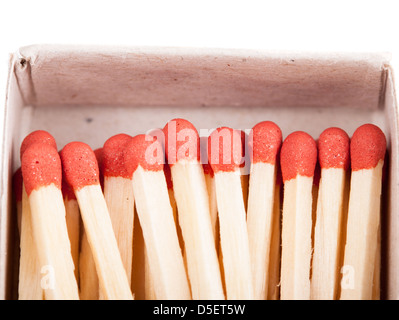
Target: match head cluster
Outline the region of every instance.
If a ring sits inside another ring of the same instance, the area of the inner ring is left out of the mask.
[[[293,179],[299,175],[317,178],[319,169],[336,168],[358,170],[376,167],[380,160],[384,160],[386,149],[386,139],[382,130],[374,124],[364,124],[355,131],[352,138],[342,129],[334,127],[325,129],[316,140],[306,132],[300,131],[291,132],[283,141],[283,134],[278,125],[270,121],[264,121],[257,124],[251,129],[247,136],[244,131],[226,127],[220,127],[214,130],[206,137],[199,137],[198,131],[192,123],[184,119],[173,119],[167,123],[163,129],[159,129],[149,134],[140,134],[133,137],[126,134],[117,134],[106,140],[103,146],[93,151],[90,146],[83,142],[70,142],[59,152],[54,138],[47,132],[42,130],[34,131],[25,138],[21,145],[21,170],[24,183],[28,192],[45,185],[54,184],[73,197],[73,190],[77,190],[87,185],[102,184],[102,177],[117,176],[131,179],[138,166],[147,171],[164,171],[170,189],[173,185],[170,176],[170,168],[175,163],[181,161],[191,161],[202,163],[205,174],[215,174],[219,172],[234,172],[242,167],[244,159],[244,150],[248,147],[252,164],[260,162],[279,165],[283,182]]]

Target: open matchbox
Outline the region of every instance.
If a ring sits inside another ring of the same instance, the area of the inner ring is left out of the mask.
[[[83,141],[94,149],[102,146],[107,139],[117,133],[137,134],[162,127],[172,118],[186,118],[196,126],[199,132],[222,126],[248,130],[262,120],[272,120],[281,127],[283,138],[293,131],[302,130],[317,138],[324,129],[333,126],[341,127],[351,136],[356,128],[365,123],[374,123],[386,133],[389,175],[383,187],[382,204],[382,244],[381,299],[399,299],[399,225],[398,108],[390,56],[385,53],[353,53],[264,52],[245,50],[179,48],[72,46],[35,45],[21,48],[10,57],[4,121],[4,136],[0,172],[0,299],[16,299],[19,257],[16,224],[16,217],[12,193],[12,174],[20,166],[19,147],[24,137],[32,131],[40,129],[48,131],[55,137],[59,150],[70,141]]]

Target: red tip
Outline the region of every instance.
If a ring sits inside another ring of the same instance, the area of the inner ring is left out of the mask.
[[[317,160],[317,148],[315,140],[307,133],[300,131],[296,131],[287,136],[287,137],[282,144],[280,158],[283,182],[296,178],[298,175],[312,177],[314,176],[315,167]]]
[[[318,144],[319,156],[319,160],[321,169],[334,168],[341,168],[347,170],[350,164],[350,141],[349,137],[345,131],[339,128],[333,127],[327,129],[322,132],[319,138]]]
[[[15,172],[12,180],[13,188],[15,199],[18,202],[22,200],[22,191],[23,183],[22,172],[21,168],[18,168]]]
[[[57,147],[56,142],[54,138],[51,134],[46,131],[42,130],[38,130],[32,132],[26,136],[21,144],[20,151],[20,157],[22,160],[22,156],[27,148],[31,145],[37,143],[41,143],[46,144],[51,146],[55,149],[57,150]]]
[[[165,154],[169,165],[171,166],[175,163],[181,160],[200,160],[200,142],[198,133],[194,125],[190,122],[184,119],[173,119],[167,123],[163,130],[165,138]]]
[[[70,142],[62,149],[60,153],[65,176],[67,182],[75,191],[89,185],[95,185],[100,183],[98,163],[94,152],[88,145],[82,142]]]
[[[30,195],[32,191],[48,185],[53,184],[61,190],[62,172],[60,157],[56,149],[51,145],[40,143],[36,143],[29,145],[22,155],[21,166],[24,184],[27,194]]]
[[[268,121],[264,121],[255,125],[252,129],[249,136],[249,146],[251,159],[252,163],[262,162],[266,163],[275,164],[277,155],[281,147],[282,139],[282,134],[281,130],[274,122]]]
[[[140,166],[144,169],[150,171],[158,171],[163,170],[164,157],[161,143],[157,139],[149,135],[141,134],[132,138],[130,142],[126,146],[124,153],[126,169],[131,178],[136,169]]]
[[[224,172],[237,170],[241,165],[243,160],[243,155],[242,140],[241,131],[233,129],[226,127],[220,127],[212,132],[208,139],[208,159],[210,164],[212,168],[215,173],[222,171]]]
[[[386,138],[384,134],[380,128],[372,124],[365,124],[356,129],[352,137],[350,145],[351,161],[351,166],[353,171],[365,169],[370,169],[376,167],[379,161],[384,159],[386,151]]]
[[[130,135],[124,134],[117,134],[110,138],[104,143],[103,150],[103,172],[104,176],[109,177],[118,177],[129,178],[129,175],[126,169],[124,158],[124,150],[127,144],[132,138]]]
[[[147,134],[152,136],[158,140],[162,145],[163,147],[165,144],[165,138],[163,129],[157,128],[155,129],[151,129]]]

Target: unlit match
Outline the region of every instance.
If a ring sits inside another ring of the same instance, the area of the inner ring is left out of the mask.
[[[341,253],[343,246],[341,235],[345,230],[343,223],[347,208],[345,202],[348,170],[350,165],[350,149],[349,151],[350,139],[346,132],[339,128],[333,128],[327,129],[321,133],[318,144],[319,150],[319,160],[321,172],[321,179],[319,185],[319,191],[317,205],[317,211],[314,240],[314,250],[312,268],[311,293],[311,298],[319,300],[334,300],[338,298],[341,260]]]
[[[151,280],[156,298],[172,300],[181,299],[185,300],[191,298],[190,290],[174,219],[163,168],[163,152],[161,143],[149,135],[139,135],[132,138],[126,147],[124,156],[127,170],[132,178],[132,182],[138,215],[143,234],[150,272]]]
[[[282,134],[280,129],[275,123],[266,121],[257,124],[252,130],[249,139],[249,143],[251,159],[247,217],[248,231],[254,290],[254,298],[261,300],[267,299],[268,292],[269,272],[269,263],[271,251],[271,244],[274,221],[275,219],[279,225],[279,216],[274,211],[275,205],[276,179],[277,171],[276,162],[282,141]]]
[[[226,298],[230,300],[241,299],[253,299],[254,294],[253,289],[253,284],[247,227],[246,222],[246,213],[242,190],[240,166],[242,159],[242,141],[240,132],[227,127],[221,127],[212,132],[208,141],[208,160],[214,172],[219,220],[220,226],[220,237],[223,260],[223,268],[225,277],[226,291]]]
[[[357,129],[354,133],[350,143],[351,163],[352,172],[351,177],[346,241],[342,273],[340,300],[371,300],[373,291],[373,281],[376,261],[375,258],[378,251],[378,238],[380,222],[380,212],[382,181],[382,171],[386,149],[386,139],[384,134],[377,126],[370,124],[365,124]]]
[[[98,164],[94,152],[87,144],[80,142],[70,142],[61,150],[61,156],[67,182],[73,189],[78,202],[86,234],[94,259],[99,280],[100,289],[104,299],[111,300],[130,300],[133,298],[129,282],[122,262],[107,206],[100,185]]]
[[[317,159],[317,149],[315,140],[305,132],[300,131],[296,131],[287,136],[282,145],[281,152],[281,167],[284,186],[282,237],[281,278],[281,300],[306,300],[310,299],[310,276],[311,260],[312,204],[312,191],[314,171]]]
[[[131,287],[133,255],[133,240],[134,218],[134,198],[131,177],[126,169],[124,158],[124,151],[128,143],[131,141],[132,137],[126,134],[117,134],[108,139],[104,144],[102,151],[102,165],[104,180],[104,196],[112,222],[114,232],[118,245],[119,250],[129,283]]]
[[[174,191],[178,212],[178,217],[185,247],[188,274],[191,286],[191,290],[193,299],[203,299],[212,300],[224,299],[224,295],[212,224],[210,215],[209,198],[203,169],[200,159],[200,140],[196,128],[188,121],[184,119],[173,119],[167,123],[163,130],[165,137],[165,150],[166,158],[171,169]]]
[[[61,189],[62,172],[61,163],[57,150],[53,147],[46,144],[39,143],[35,143],[26,148],[22,156],[22,170],[25,188],[28,196],[31,213],[33,234],[35,241],[41,267],[41,272],[43,272],[43,267],[48,273],[48,282],[44,285],[45,299],[61,299],[72,300],[79,299],[78,287],[74,272],[74,266],[65,218],[65,209]]]

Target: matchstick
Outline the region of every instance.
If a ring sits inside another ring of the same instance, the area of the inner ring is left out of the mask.
[[[124,150],[127,144],[132,138],[129,134],[118,134],[109,138],[104,144],[102,152],[103,159],[104,193],[105,200],[107,204],[119,250],[128,279],[130,287],[131,285],[133,254],[133,241],[134,219],[134,198],[131,178],[125,167],[124,156]]]
[[[171,300],[179,299],[186,300],[191,299],[190,290],[177,233],[163,169],[163,152],[161,143],[152,136],[143,134],[133,137],[126,147],[124,156],[127,170],[132,178],[132,182],[136,203],[136,208],[143,234],[150,270],[150,274],[156,298]]]
[[[86,232],[83,227],[80,246],[79,263],[79,278],[80,300],[99,300],[100,296],[99,285],[99,281],[96,269],[94,258],[88,241]]]
[[[380,128],[372,124],[365,124],[356,129],[352,137],[350,145],[351,163],[351,178],[346,240],[341,285],[340,300],[371,300],[373,291],[373,281],[375,269],[376,257],[378,250],[378,235],[380,224],[380,213],[382,182],[382,171],[386,149],[386,138]]]
[[[213,170],[209,163],[208,158],[208,136],[203,136],[205,137],[200,137],[201,159],[208,193],[209,201],[209,208],[211,220],[212,228],[215,240],[215,245],[218,251],[220,246],[219,236],[218,217],[217,210],[216,191],[215,187],[214,174]]]
[[[311,292],[311,299],[318,300],[335,300],[338,298],[340,273],[340,256],[344,246],[341,242],[341,233],[345,231],[342,223],[345,210],[345,193],[346,177],[350,162],[349,137],[346,132],[339,128],[332,127],[325,130],[321,133],[318,143],[319,159],[321,173],[321,177],[319,185],[319,192],[317,204],[314,240],[314,251],[312,265]]]
[[[41,284],[41,267],[37,250],[33,236],[31,211],[30,208],[29,201],[23,181],[22,182],[22,190],[21,219],[20,252],[19,276],[18,289],[18,300],[44,300],[44,293]],[[29,146],[36,143],[43,143],[57,149],[57,145],[53,136],[46,131],[40,130],[32,132],[25,137],[20,146],[20,159],[22,163],[22,155]]]
[[[178,214],[177,205],[174,193],[173,181],[170,167],[165,158],[165,162],[163,168],[167,184],[169,197],[173,212],[173,214],[179,238],[179,242],[183,252],[183,257],[185,260],[184,245],[184,240],[183,242],[181,231],[178,220]],[[165,147],[165,139],[164,134],[162,129],[158,128],[149,131],[148,134],[152,136],[158,140],[161,144],[164,149]]]
[[[79,206],[77,200],[73,191],[66,181],[63,176],[62,183],[62,191],[64,202],[65,209],[66,213],[66,221],[69,239],[70,240],[72,257],[74,262],[75,272],[75,276],[79,286],[79,260],[80,248],[81,226],[80,228],[81,220]]]
[[[135,208],[134,225],[134,229],[133,234],[134,238],[133,243],[133,254],[132,277],[132,289],[134,296],[135,300],[146,300],[146,289],[145,281],[146,275],[145,268],[146,264],[145,251],[145,246],[142,231],[137,213],[137,208]]]
[[[282,180],[280,166],[280,158],[278,153],[276,163],[277,169],[274,199],[273,217],[272,234],[270,249],[269,268],[268,295],[267,300],[280,300],[280,284],[281,252],[281,201],[282,197],[281,195],[283,190],[282,185]]]
[[[164,167],[164,171],[165,177],[167,184],[168,191],[171,207],[172,207],[173,215],[177,231],[180,246],[183,253],[183,255],[185,255],[184,243],[180,226],[178,220],[178,214],[177,205],[174,193],[173,182],[171,174],[171,170],[169,164],[165,162]],[[184,256],[182,257],[185,258]]]
[[[274,205],[276,178],[276,162],[282,141],[282,134],[280,128],[274,123],[270,121],[263,121],[254,126],[251,131],[249,139],[249,148],[251,160],[248,201],[247,221],[253,280],[254,292],[254,299],[261,300],[266,300],[268,292],[269,271],[269,262],[271,251],[271,243],[274,220],[280,216],[274,217]]]
[[[208,300],[221,300],[225,298],[222,283],[210,213],[208,193],[203,169],[200,159],[200,141],[198,133],[193,124],[184,119],[173,119],[166,124],[164,128],[166,157],[171,169],[175,198],[177,203],[179,222],[184,241],[188,274],[191,286],[193,300],[201,299]]]
[[[208,160],[208,136],[200,137],[201,151],[201,160],[204,172],[205,179],[208,193],[209,201],[209,207],[212,227],[218,258],[221,275],[222,283],[224,294],[226,294],[225,285],[223,262],[222,252],[220,238],[218,212],[217,206],[216,191],[214,175],[214,172]],[[241,181],[243,184],[242,175],[241,177]]]
[[[79,259],[79,276],[80,296],[81,300],[99,300],[100,298],[99,281],[97,273],[94,258],[90,246],[88,242],[87,235],[83,225],[81,227],[81,241]],[[101,189],[104,190],[103,162],[103,148],[101,147],[94,150],[94,153],[98,164],[100,180]]]
[[[61,190],[62,172],[60,157],[56,149],[48,144],[38,143],[34,143],[25,150],[22,155],[22,165],[21,165],[25,188],[28,196],[31,212],[33,236],[35,241],[42,273],[44,273],[41,284],[47,300],[61,299],[72,300],[78,300],[79,296],[77,283],[74,272],[74,265],[71,253],[71,247],[69,239],[65,216],[65,209]]]
[[[86,144],[82,142],[70,142],[61,150],[61,157],[66,179],[69,184],[73,189],[78,202],[86,234],[94,259],[99,280],[99,284],[102,296],[108,300],[131,300],[133,297],[125,270],[122,261],[113,229],[111,220],[101,188],[99,178],[99,169],[96,157],[92,149]]]
[[[223,267],[225,276],[226,292],[227,299],[231,300],[242,299],[253,299],[254,295],[253,284],[246,219],[246,213],[244,203],[242,190],[240,165],[242,158],[242,150],[241,135],[239,131],[225,127],[221,127],[212,132],[208,141],[208,158],[215,175],[215,180],[220,231],[221,246],[223,258]]]
[[[280,157],[281,167],[284,186],[283,212],[282,215],[282,247],[281,270],[281,300],[306,300],[310,299],[310,273],[311,251],[312,213],[312,191],[314,171],[317,159],[317,148],[315,140],[305,132],[300,131],[296,131],[287,136],[282,145]]]
[[[18,291],[18,300],[44,300],[44,293],[41,284],[41,267],[36,246],[33,237],[31,212],[28,197],[24,186],[23,185],[22,194],[22,199],[21,208],[22,212],[21,221],[20,252],[19,272]]]

